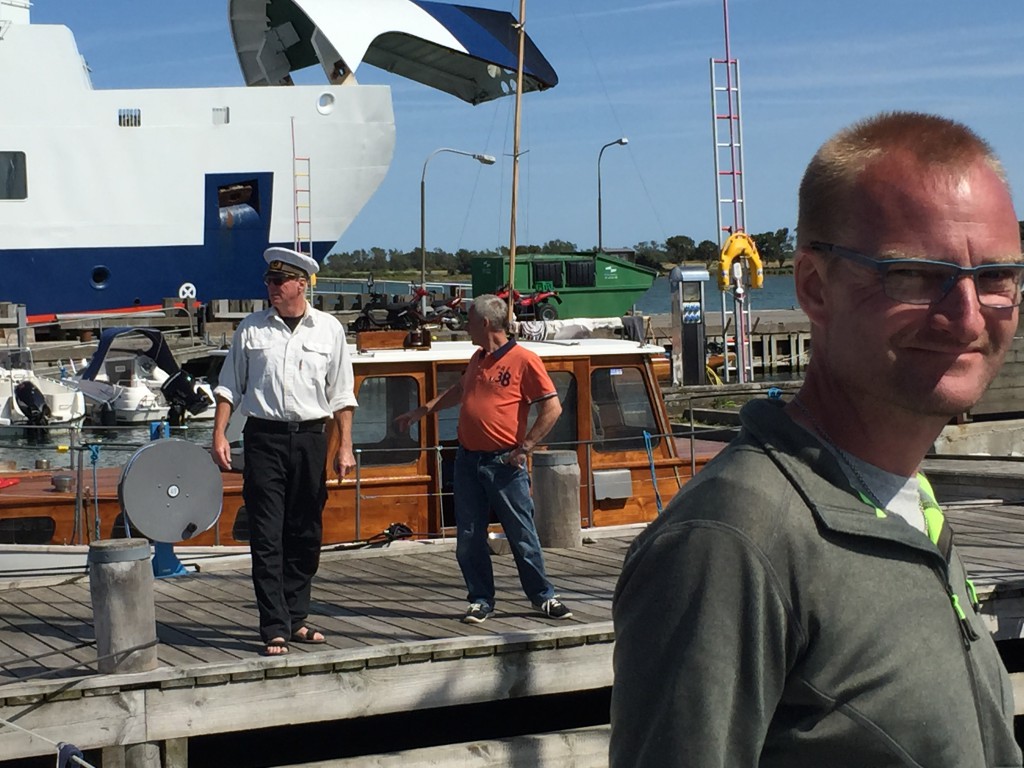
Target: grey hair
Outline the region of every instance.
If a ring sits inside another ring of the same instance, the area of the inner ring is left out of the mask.
[[[487,321],[490,327],[507,331],[507,304],[505,300],[493,294],[483,294],[474,298],[472,308],[479,317]]]

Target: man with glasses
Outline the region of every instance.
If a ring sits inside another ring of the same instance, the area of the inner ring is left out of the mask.
[[[1017,220],[1002,168],[987,144],[959,122],[917,113],[886,113],[846,128],[819,148],[801,182],[795,279],[798,297],[811,325],[813,352],[802,388],[791,400],[752,401],[741,412],[743,431],[636,541],[626,559],[613,606],[616,640],[610,764],[616,768],[652,766],[930,766],[1021,766],[1021,753],[1014,741],[1012,688],[990,635],[975,612],[976,596],[920,463],[945,425],[977,402],[1001,366],[1017,325],[1024,265]]]
[[[258,607],[263,656],[286,655],[289,642],[323,643],[327,638],[307,623],[312,579],[318,569],[322,534],[322,513],[326,500],[328,428],[339,430],[339,448],[333,464],[340,477],[355,468],[351,434],[354,378],[343,327],[335,317],[311,307],[305,297],[310,278],[320,267],[309,255],[274,246],[263,253],[268,266],[264,276],[271,308],[248,315],[236,330],[214,394],[217,401],[213,437],[213,459],[224,470],[231,469],[231,452],[225,433],[232,411],[238,408],[247,419],[244,429],[243,497],[248,518],[253,581]]]

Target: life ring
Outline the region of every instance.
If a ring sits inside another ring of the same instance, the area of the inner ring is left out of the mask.
[[[178,298],[182,300],[193,299],[197,297],[197,290],[195,285],[190,282],[185,282],[178,288]]]
[[[755,244],[751,237],[743,232],[738,232],[731,235],[723,246],[718,271],[718,286],[720,291],[727,291],[730,287],[730,274],[733,261],[741,257],[747,262],[750,284],[750,288],[761,288],[764,280],[763,266]]]

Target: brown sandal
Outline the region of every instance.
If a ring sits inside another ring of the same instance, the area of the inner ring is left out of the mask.
[[[265,647],[260,651],[260,656],[271,657],[275,657],[287,655],[289,652],[288,642],[281,638],[276,638],[265,643]],[[270,649],[282,649],[276,652]]]
[[[322,644],[326,643],[326,638],[322,632],[312,627],[304,626],[300,630],[293,633],[291,637],[292,642],[307,644]],[[300,631],[305,628],[305,632]],[[319,639],[315,636],[319,634]]]

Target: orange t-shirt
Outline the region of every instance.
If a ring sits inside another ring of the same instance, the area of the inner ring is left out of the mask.
[[[472,357],[462,378],[463,395],[458,423],[458,439],[463,448],[475,451],[495,451],[508,450],[522,443],[526,433],[529,408],[533,402],[558,394],[539,356],[511,340],[490,355],[480,350]]]

